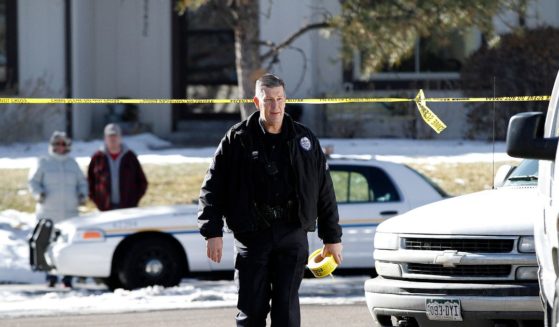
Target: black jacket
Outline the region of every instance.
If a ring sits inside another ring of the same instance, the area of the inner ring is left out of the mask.
[[[220,142],[206,175],[201,189],[198,216],[198,224],[202,235],[207,238],[223,236],[223,217],[225,217],[228,228],[234,233],[257,231],[256,215],[254,211],[253,186],[252,180],[254,168],[257,163],[255,151],[258,151],[258,143],[254,138],[258,135],[255,131],[261,129],[259,122],[259,112],[255,112],[246,120],[232,127]],[[334,191],[325,156],[317,138],[308,128],[294,121],[286,114],[283,122],[292,166],[294,173],[298,217],[303,228],[307,231],[315,231],[318,224],[318,234],[324,243],[340,243],[342,235]]]

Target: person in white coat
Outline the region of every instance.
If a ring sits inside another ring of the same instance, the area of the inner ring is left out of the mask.
[[[78,207],[86,202],[88,195],[88,185],[84,175],[77,163],[75,159],[68,155],[71,150],[71,139],[63,132],[55,131],[50,138],[49,149],[49,155],[39,158],[36,166],[30,170],[28,183],[31,192],[34,198],[37,202],[36,207],[36,213],[37,219],[51,219],[55,224],[62,221],[79,215]],[[54,287],[58,280],[57,276],[47,275],[47,282],[50,287]],[[65,276],[63,280],[64,286],[71,287],[71,276]]]

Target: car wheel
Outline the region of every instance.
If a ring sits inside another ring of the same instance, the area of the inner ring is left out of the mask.
[[[109,289],[109,290],[113,291],[117,289],[122,288],[123,286],[118,277],[116,274],[113,274],[109,277],[100,279],[101,282],[106,285]]]
[[[149,286],[158,285],[166,287],[175,286],[179,284],[181,279],[181,269],[179,253],[173,245],[164,239],[152,237],[133,243],[128,250],[117,270],[118,279],[125,289],[134,289]]]

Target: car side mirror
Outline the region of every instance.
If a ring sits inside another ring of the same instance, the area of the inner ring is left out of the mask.
[[[517,114],[510,119],[507,135],[507,154],[512,157],[542,160],[555,160],[558,143],[558,137],[550,138],[543,138],[545,119],[544,113],[538,112],[527,112]]]
[[[504,185],[507,179],[516,168],[516,166],[507,165],[504,165],[500,166],[495,175],[494,180],[494,186],[496,187],[500,187]]]

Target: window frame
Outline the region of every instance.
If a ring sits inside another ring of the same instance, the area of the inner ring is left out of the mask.
[[[404,201],[401,191],[388,172],[380,167],[376,166],[355,165],[347,164],[329,164],[330,170],[332,172],[336,171],[348,173],[347,180],[347,201],[343,202],[336,202],[339,204],[364,204],[387,203],[400,203]],[[378,170],[378,172],[384,174],[388,182],[390,182],[395,193],[399,197],[395,200],[385,202],[381,201],[375,201],[370,197],[372,192],[374,195],[374,190],[371,185],[373,181],[372,170]],[[351,173],[358,173],[364,176],[367,182],[368,190],[368,201],[350,201],[351,195]]]
[[[191,50],[189,49],[196,47],[195,43],[192,39],[199,38],[220,38],[229,39],[232,41],[233,49],[233,54],[234,52],[235,43],[234,30],[232,29],[202,29],[196,28],[190,29],[187,27],[184,41],[185,51],[184,57],[185,63],[185,82],[187,86],[219,86],[223,85],[236,86],[238,83],[238,77],[236,73],[236,68],[234,60],[232,66],[228,68],[222,63],[218,67],[223,70],[226,69],[232,69],[235,74],[234,79],[228,79],[221,76],[220,78],[214,79],[203,78],[192,80],[189,73],[198,73],[209,68],[204,66],[193,67],[189,64],[188,59]]]
[[[192,96],[189,93],[189,88],[194,87],[201,87],[209,88],[223,86],[235,87],[237,83],[230,80],[199,80],[195,81],[189,80],[188,71],[193,67],[189,67],[188,58],[190,48],[196,46],[192,41],[191,36],[196,36],[218,34],[229,34],[234,33],[233,29],[218,27],[214,28],[198,27],[192,26],[191,21],[187,13],[180,15],[173,11],[171,15],[172,47],[172,66],[176,68],[172,70],[172,94],[174,98],[187,98]],[[237,120],[240,114],[239,111],[231,112],[216,112],[212,104],[200,105],[172,104],[172,131],[179,131],[179,122],[184,121],[204,120],[221,121]]]
[[[18,40],[17,17],[17,0],[5,0],[6,10],[5,14],[6,30],[6,81],[0,81],[0,94],[13,93],[17,93],[18,75]]]
[[[344,83],[347,83],[348,90],[387,90],[387,91],[424,88],[439,90],[459,90],[461,87],[460,70],[450,70],[432,71],[426,66],[421,64],[422,58],[421,50],[422,44],[429,43],[431,37],[426,39],[417,36],[412,52],[413,69],[402,71],[381,71],[365,73],[362,68],[362,54],[358,50],[354,50],[351,61],[344,69]],[[456,33],[448,37],[454,37],[458,36],[462,38],[462,46],[468,46],[468,42],[472,42],[471,54],[482,46],[484,35],[476,29],[471,29],[462,35],[462,32],[457,29],[448,33]]]

